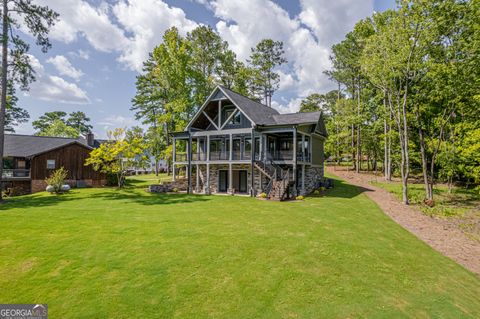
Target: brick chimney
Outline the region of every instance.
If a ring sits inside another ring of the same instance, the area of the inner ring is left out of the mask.
[[[94,145],[94,134],[92,132],[88,132],[86,135],[87,145],[91,147],[95,146]]]

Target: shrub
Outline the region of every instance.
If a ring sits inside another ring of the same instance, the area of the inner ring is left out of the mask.
[[[267,194],[264,192],[262,192],[259,196],[262,198],[267,198]]]
[[[312,193],[315,195],[320,195],[320,191],[318,190],[316,190]]]
[[[301,196],[297,196],[296,199],[297,200],[304,200],[304,196],[300,195]]]
[[[325,187],[324,186],[320,186],[319,190],[320,188],[320,191],[324,191],[325,189]]]
[[[109,186],[117,186],[118,184],[118,178],[117,174],[109,173],[107,173],[106,176],[106,185]]]
[[[57,194],[60,194],[64,192],[62,188],[63,185],[65,185],[65,180],[67,177],[68,171],[62,167],[52,172],[52,174],[47,178],[45,180],[47,184],[48,185],[53,187],[53,192]]]
[[[178,187],[177,189],[176,187],[171,190],[176,193],[177,191],[178,193]]]

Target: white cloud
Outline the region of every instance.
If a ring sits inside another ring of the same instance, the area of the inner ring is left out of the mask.
[[[290,74],[288,74],[280,70],[281,71],[278,71],[280,79],[279,85],[279,89],[280,91],[284,91],[289,89],[293,87],[295,83],[294,82],[293,76]]]
[[[334,88],[328,77],[322,73],[331,67],[329,59],[331,45],[340,40],[354,25],[357,21],[373,12],[373,0],[361,1],[342,0],[336,1],[301,0],[301,12],[298,17],[291,18],[287,12],[274,2],[267,0],[245,0],[241,1],[215,0],[211,2],[215,16],[221,19],[216,25],[217,30],[224,39],[228,41],[232,48],[241,59],[247,59],[250,53],[250,48],[255,46],[261,39],[268,38],[283,41],[286,57],[289,62],[287,70],[281,73],[281,90],[293,89],[296,95],[303,97],[313,92],[324,91]]]
[[[109,14],[110,9],[108,4],[101,2],[101,6],[95,7],[85,1],[73,0],[37,0],[37,3],[48,6],[60,14],[60,18],[51,31],[50,35],[53,39],[68,43],[74,42],[81,35],[97,50],[105,52],[109,52],[118,51],[128,45],[128,41],[124,34],[123,30],[111,21]]]
[[[282,104],[276,101],[272,101],[272,107],[281,113],[294,113],[298,112],[300,108],[301,98],[294,98],[288,101],[284,100],[285,103]]]
[[[26,94],[41,100],[72,104],[89,104],[90,102],[86,92],[84,91],[74,83],[69,82],[60,77],[50,75],[46,73],[43,66],[35,56],[29,55],[30,62],[36,73],[36,81],[30,85],[30,89]]]
[[[80,50],[74,51],[69,52],[69,55],[73,57],[78,58],[85,60],[89,60],[90,56],[90,52],[86,50],[78,49]]]
[[[342,40],[345,34],[351,30],[357,21],[373,13],[373,1],[363,1],[341,0],[329,1],[307,0],[299,0],[302,10],[299,16],[300,21],[312,29],[319,43],[330,46]]]
[[[119,115],[108,115],[108,116],[103,119],[103,120],[96,123],[96,125],[104,127],[103,128],[104,132],[115,129],[116,128],[128,128],[139,124],[132,118]]]
[[[185,12],[179,8],[169,6],[161,0],[121,0],[113,5],[103,1],[97,6],[81,0],[37,0],[38,4],[47,5],[60,14],[60,20],[52,29],[50,35],[53,39],[67,43],[75,42],[82,35],[96,50],[104,52],[116,52],[120,54],[118,60],[132,70],[141,71],[143,62],[156,45],[161,42],[164,31],[175,25],[183,35],[196,27],[197,23],[186,18]]]
[[[169,6],[161,0],[130,0],[128,1],[122,1],[113,6],[113,12],[115,16],[125,29],[129,33],[133,35],[129,37],[129,45],[123,50],[119,60],[132,69],[140,71],[143,63],[155,46],[162,42],[162,38],[164,31],[173,26],[177,27],[182,35],[195,28],[198,24],[186,18],[185,12],[179,8]]]
[[[57,56],[49,58],[46,62],[53,65],[61,75],[64,75],[72,78],[78,81],[84,74],[81,70],[75,68],[65,56],[61,55],[57,55]]]

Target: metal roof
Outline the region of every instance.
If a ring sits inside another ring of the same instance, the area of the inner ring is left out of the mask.
[[[70,144],[77,143],[89,148],[85,139],[81,138],[76,139],[74,138],[49,137],[28,135],[10,134],[5,134],[4,149],[4,157],[29,157],[62,147]]]

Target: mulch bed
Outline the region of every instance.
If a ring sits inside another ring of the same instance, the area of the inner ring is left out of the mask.
[[[329,173],[335,175],[353,185],[368,189],[365,193],[370,198],[390,217],[397,223],[436,250],[457,262],[473,272],[480,275],[480,243],[469,237],[457,227],[451,227],[450,222],[435,218],[429,217],[413,206],[407,206],[400,202],[394,195],[383,189],[375,186],[370,183],[375,177],[368,174],[358,174],[353,171],[348,171],[342,167],[336,169],[330,166],[326,168]]]

